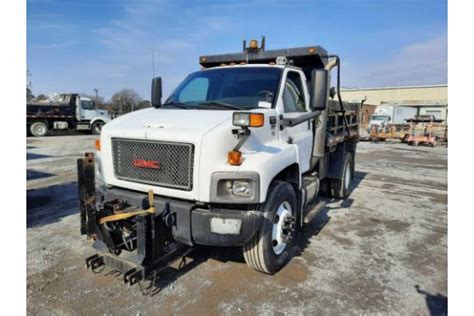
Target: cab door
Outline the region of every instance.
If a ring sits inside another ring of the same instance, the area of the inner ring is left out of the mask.
[[[284,75],[283,85],[280,88],[280,97],[278,105],[280,113],[283,113],[283,118],[296,118],[309,112],[309,96],[307,90],[307,83],[303,72],[291,69],[287,69]],[[292,127],[284,127],[280,135],[282,140],[290,144],[295,144],[298,148],[298,156],[301,172],[309,170],[312,145],[313,141],[312,120],[309,120]]]
[[[97,117],[97,113],[96,108],[94,101],[80,98],[79,101],[81,111],[80,116],[80,120],[83,121],[90,121],[95,118]]]

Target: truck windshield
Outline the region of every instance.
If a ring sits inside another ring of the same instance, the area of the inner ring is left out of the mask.
[[[81,100],[81,105],[83,109],[88,110],[93,110],[95,109],[95,105],[93,101],[85,100]]]
[[[371,120],[381,121],[384,120],[388,121],[390,118],[389,116],[383,115],[372,115],[371,118]]]
[[[268,107],[274,103],[276,97],[282,71],[280,68],[260,67],[237,67],[233,68],[224,68],[205,70],[190,74],[176,89],[166,101],[163,106],[176,107],[188,109],[207,109],[211,108],[230,109],[250,109],[262,106]]]

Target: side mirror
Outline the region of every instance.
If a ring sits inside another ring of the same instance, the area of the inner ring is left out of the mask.
[[[312,73],[311,89],[310,108],[314,111],[322,111],[326,109],[328,100],[328,94],[329,74],[328,70],[324,69],[315,69]]]
[[[153,107],[157,108],[161,107],[162,89],[162,82],[161,77],[156,77],[152,79],[151,99],[151,103]]]

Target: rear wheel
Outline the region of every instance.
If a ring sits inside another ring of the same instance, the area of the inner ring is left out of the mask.
[[[349,188],[351,181],[353,178],[353,159],[351,153],[346,153],[343,166],[343,170],[339,178],[330,180],[330,184],[331,194],[334,198],[343,199],[347,198],[349,194]]]
[[[292,186],[288,182],[278,181],[271,188],[267,200],[263,206],[264,218],[260,229],[248,243],[244,245],[243,250],[245,261],[252,268],[263,273],[273,274],[280,270],[290,259],[295,231],[295,218],[297,205],[295,192]]]
[[[47,125],[43,122],[34,122],[30,127],[30,131],[32,135],[38,137],[47,135],[48,129]]]

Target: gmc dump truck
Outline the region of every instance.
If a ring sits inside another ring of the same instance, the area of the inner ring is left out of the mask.
[[[340,97],[338,76],[337,89],[330,88],[331,70],[340,68],[340,59],[335,55],[330,55],[321,46],[270,50],[253,39],[241,53],[205,56],[199,58],[202,69],[187,76],[165,101],[161,101],[161,77],[152,80],[152,107],[122,116],[105,125],[96,144],[97,151],[78,160],[79,187],[81,207],[81,233],[92,239],[97,253],[86,259],[86,266],[93,271],[104,265],[123,272],[124,282],[131,284],[151,278],[176,256],[184,256],[200,245],[227,247],[240,246],[247,265],[256,270],[270,274],[276,273],[290,260],[298,229],[315,218],[325,204],[316,198],[320,194],[344,200],[348,195],[353,178],[358,131],[358,104],[343,103]],[[337,94],[337,100],[329,99]]]
[[[48,131],[55,130],[72,130],[89,131],[96,135],[99,135],[103,125],[110,121],[110,116],[107,110],[99,110],[94,102],[89,98],[80,96],[74,93],[72,94],[60,94],[58,102],[39,103],[41,102],[27,104],[27,133],[36,136],[43,136],[47,135]]]

